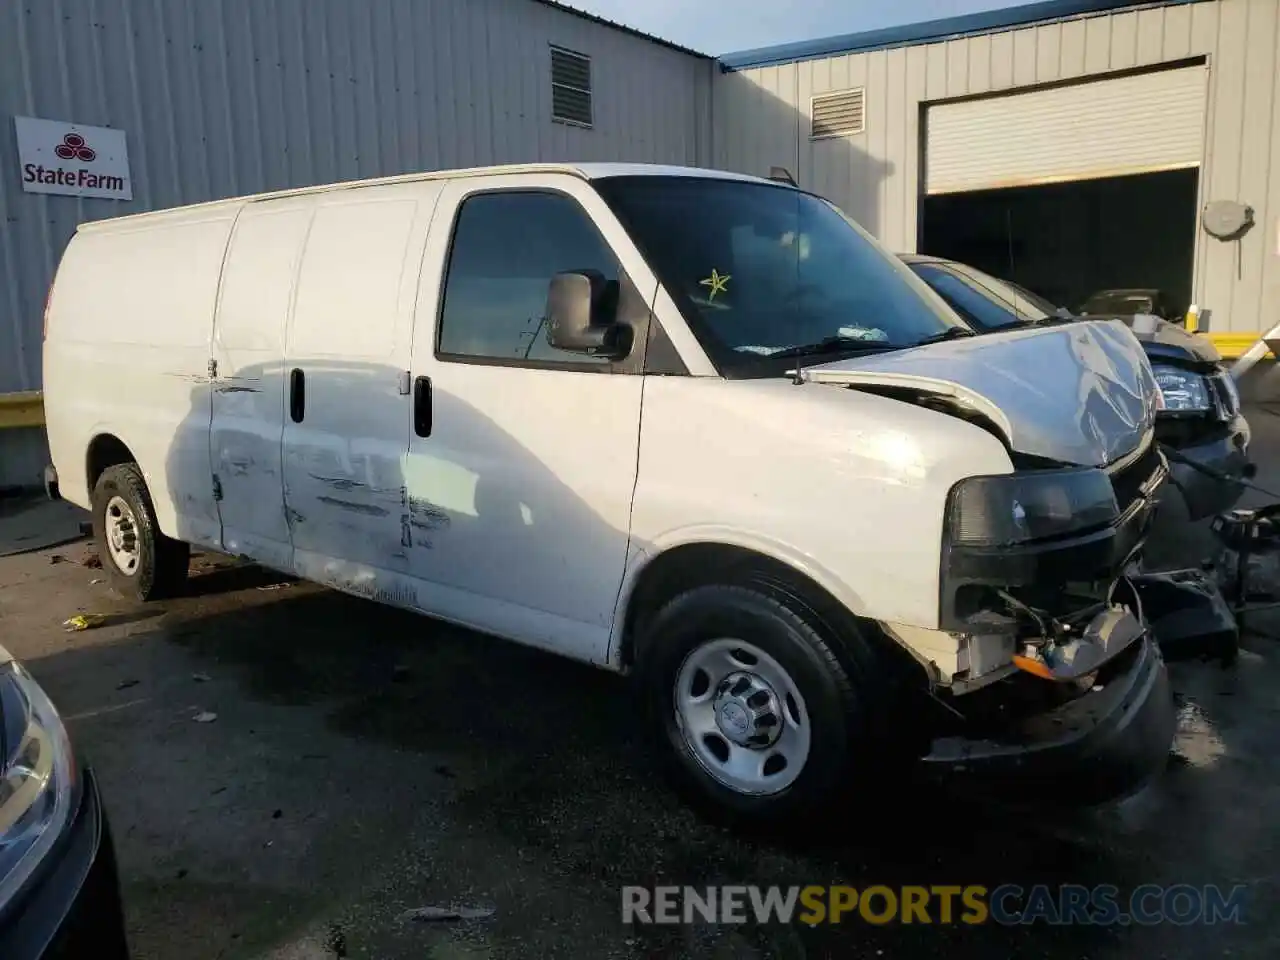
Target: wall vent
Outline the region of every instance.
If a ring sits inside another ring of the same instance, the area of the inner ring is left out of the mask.
[[[552,108],[553,120],[579,126],[590,127],[593,121],[591,82],[591,62],[588,56],[553,46],[551,50]]]
[[[811,105],[811,128],[810,139],[819,139],[860,134],[865,130],[865,92],[862,87],[812,97]]]

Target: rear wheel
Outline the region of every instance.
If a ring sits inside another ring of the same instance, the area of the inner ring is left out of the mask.
[[[179,589],[187,574],[189,562],[189,546],[166,537],[160,531],[146,484],[138,467],[131,463],[111,466],[102,473],[95,487],[93,498],[94,531],[102,566],[113,589],[127,598],[148,601],[170,595]]]
[[[839,799],[872,749],[869,719],[871,704],[861,689],[862,678],[851,673],[834,649],[838,641],[808,606],[789,594],[760,584],[700,586],[670,601],[650,620],[638,645],[640,680],[654,730],[677,786],[696,802],[747,826],[787,827]]]

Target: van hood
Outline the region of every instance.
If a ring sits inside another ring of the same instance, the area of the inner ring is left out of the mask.
[[[863,356],[804,368],[800,375],[804,381],[860,388],[887,387],[946,398],[987,418],[999,428],[1013,451],[1072,464],[1103,466],[1133,451],[1153,428],[1159,393],[1143,347],[1129,328],[1117,321],[1089,320],[984,335],[878,355]]]

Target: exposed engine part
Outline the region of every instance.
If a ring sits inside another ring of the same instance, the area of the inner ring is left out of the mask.
[[[1032,616],[1041,627],[1040,636],[1023,639],[1020,652],[1013,656],[1014,665],[1027,673],[1052,681],[1075,681],[1092,674],[1144,635],[1147,630],[1138,593],[1130,587],[1131,602],[1127,604],[1110,602],[1092,607],[1066,617],[1049,618],[1019,602],[1010,595],[1002,593],[1005,598]]]

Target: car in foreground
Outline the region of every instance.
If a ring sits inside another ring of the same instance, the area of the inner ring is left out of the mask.
[[[128,954],[113,845],[93,771],[77,759],[58,711],[31,675],[0,646],[0,957],[4,960],[127,960]]]
[[[1161,305],[1158,290],[1106,291],[1089,298],[1087,320],[1118,320],[1129,326],[1146,351],[1159,387],[1163,406],[1156,416],[1155,435],[1168,456],[1173,484],[1182,493],[1190,519],[1197,520],[1231,509],[1239,499],[1254,468],[1249,459],[1250,427],[1242,412],[1236,384],[1212,342],[1150,312]],[[970,265],[926,255],[902,255],[902,259],[979,333],[1085,319],[1053,305],[1017,284],[995,278]],[[1120,312],[1127,307],[1140,308],[1143,312]]]

